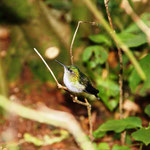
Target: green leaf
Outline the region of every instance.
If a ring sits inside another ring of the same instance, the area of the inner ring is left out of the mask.
[[[150,118],[150,104],[148,105],[147,105],[144,111]]]
[[[93,48],[91,47],[87,47],[84,51],[83,53],[82,60],[85,62],[89,60],[92,55],[93,51]]]
[[[122,33],[118,34],[118,35],[122,41],[123,42],[129,47],[137,47],[143,44],[147,43],[147,39],[145,34],[143,33],[136,34],[138,33],[134,34],[135,33],[129,33],[124,31]]]
[[[98,129],[94,131],[93,134],[94,138],[101,138],[105,136],[106,132],[100,131]]]
[[[145,74],[147,79],[145,79],[147,80],[143,82],[145,83],[141,83],[142,80],[141,79],[135,69],[132,72],[129,78],[129,85],[131,89],[132,92],[135,93],[137,92],[135,91],[139,88],[137,87],[140,86],[140,89],[138,93],[139,94],[142,96],[145,96],[148,91],[149,93],[150,89],[150,54],[149,54],[140,60],[140,64]]]
[[[125,30],[125,32],[139,34],[137,33],[142,33],[141,29],[138,27],[136,23],[132,23],[132,24],[128,26]],[[141,20],[148,26],[150,26],[150,18],[149,20],[150,14],[149,13],[145,13],[141,16]]]
[[[97,150],[110,150],[109,145],[106,143],[103,142],[99,144]]]
[[[90,40],[96,43],[103,44],[110,46],[112,45],[112,43],[110,39],[108,38],[109,37],[103,34],[98,34],[96,35],[90,35],[89,38]]]
[[[98,85],[99,85],[105,88],[105,93],[107,91],[109,96],[117,96],[119,93],[119,87],[117,83],[112,80],[108,79],[104,80],[101,78],[100,77],[97,81]]]
[[[24,136],[24,140],[27,142],[33,143],[34,145],[39,146],[43,145],[45,143],[43,141],[33,136],[28,133],[25,133]]]
[[[13,142],[11,143],[1,144],[1,149],[4,150],[2,149],[13,150],[20,150],[20,148],[17,142]]]
[[[39,146],[48,145],[60,142],[65,139],[69,137],[69,133],[67,131],[63,130],[57,131],[57,130],[54,132],[52,132],[56,134],[60,134],[60,136],[52,137],[51,137],[48,135],[44,135],[43,139],[40,139],[34,136],[33,136],[29,133],[25,133],[24,136],[24,140],[27,142],[33,143],[34,145]]]
[[[141,119],[137,117],[129,117],[124,119],[118,120],[109,120],[100,126],[97,130],[100,132],[115,131],[113,132],[119,133],[126,129],[130,129],[137,128],[142,126]],[[97,133],[98,135],[98,132]]]
[[[89,60],[88,65],[90,68],[95,68],[97,65],[98,64],[94,61],[90,61]]]
[[[143,44],[147,43],[147,39],[146,36],[137,25],[136,23],[133,23],[131,24],[121,33],[119,35],[123,42],[130,47],[137,47]],[[142,21],[148,26],[150,26],[150,18],[149,20],[150,14],[148,13],[144,13],[141,18]]]
[[[118,104],[119,92],[119,87],[118,83],[108,78],[106,79],[105,80],[100,77],[97,77],[99,78],[95,78],[97,79],[96,82],[98,85],[99,92],[99,96],[108,108],[109,109],[112,111],[114,109],[115,109]]]
[[[132,137],[137,141],[141,141],[142,142],[146,145],[150,144],[150,128],[142,128],[138,130],[133,133],[132,132]]]
[[[108,54],[106,50],[101,46],[100,46],[94,45],[96,46],[90,46],[85,49],[83,53],[82,60],[85,62],[93,61],[94,62],[97,64],[104,64],[102,63],[106,62],[107,58],[108,58]]]
[[[128,146],[124,146],[114,145],[112,149],[113,150],[131,150]]]

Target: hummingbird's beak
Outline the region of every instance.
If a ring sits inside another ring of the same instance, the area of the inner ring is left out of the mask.
[[[67,69],[67,67],[63,64],[62,63],[55,59],[55,61],[59,63],[61,65]]]

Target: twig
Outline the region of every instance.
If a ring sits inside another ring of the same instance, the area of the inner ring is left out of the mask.
[[[89,124],[90,131],[89,132],[90,138],[92,142],[94,140],[93,133],[93,128],[92,119],[91,110],[91,106],[86,98],[85,97],[85,101],[88,106],[87,107],[88,112]]]
[[[88,23],[92,25],[98,25],[94,22],[84,21],[78,21],[78,23],[74,33],[70,47],[70,52],[71,64],[73,65],[74,64],[73,61],[73,51],[72,53],[73,46],[77,32],[81,23]]]
[[[110,27],[104,18],[101,12],[97,9],[96,5],[93,4],[91,0],[81,0],[86,4],[89,9],[97,19],[98,21],[104,28],[112,38],[112,39],[117,41],[119,46],[126,54],[127,55],[134,66],[137,72],[141,78],[142,80],[146,80],[146,76],[138,61],[136,59],[129,48],[125,45],[117,35]]]
[[[11,113],[17,114],[18,115],[24,118],[36,121],[47,124],[52,125],[56,127],[60,127],[65,129],[69,131],[74,137],[76,141],[82,150],[94,150],[94,148],[91,142],[90,142],[85,134],[81,128],[79,124],[72,115],[66,112],[59,111],[51,109],[50,109],[45,106],[42,111],[37,111],[19,104],[12,102],[5,97],[0,95],[0,107]],[[46,111],[43,111],[44,110]]]
[[[147,40],[150,45],[150,29],[140,18],[134,11],[127,0],[123,0],[121,6],[132,19],[138,26],[145,34],[147,36]]]
[[[106,9],[107,15],[109,22],[110,26],[114,32],[113,22],[112,24],[112,22],[109,10],[108,6],[109,0],[104,0],[104,2]]]
[[[77,99],[77,96],[75,96],[71,95],[71,96],[73,100],[73,102],[77,103],[84,106],[88,107],[88,104],[81,101]]]
[[[90,130],[89,128],[89,136],[91,141],[95,140],[94,139],[93,134],[93,128],[91,116],[91,106],[86,98],[84,98],[85,102],[85,103],[78,100],[76,96],[71,95],[71,96],[73,100],[73,102],[74,102],[87,107],[88,114],[89,126]]]
[[[119,107],[120,119],[124,118],[123,117],[123,63],[122,56],[122,52],[118,44],[117,40],[114,39],[115,43],[117,47],[120,64],[120,67],[119,80],[120,98],[119,96]],[[106,9],[107,14],[110,26],[113,31],[115,31],[113,25],[111,17],[108,6],[109,0],[104,0],[104,2]],[[125,133],[124,131],[121,135],[121,143],[124,144],[125,142],[126,131]]]

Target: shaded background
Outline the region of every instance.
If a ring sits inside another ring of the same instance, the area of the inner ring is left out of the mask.
[[[88,124],[86,108],[73,103],[69,96],[64,92],[57,89],[56,84],[54,80],[43,63],[34,51],[34,47],[38,49],[48,63],[59,81],[62,83],[63,68],[53,60],[56,59],[69,66],[70,62],[69,50],[72,37],[79,20],[88,21],[96,21],[93,15],[83,2],[78,0],[8,0],[1,0],[0,3],[0,92],[12,100],[23,104],[29,107],[36,108],[37,103],[45,103],[48,107],[69,112],[76,116],[85,132],[88,132]],[[118,84],[119,64],[116,46],[111,38],[101,25],[97,26],[92,26],[89,24],[82,24],[77,35],[73,48],[73,52],[75,64],[91,79],[95,87],[100,91],[99,96],[103,103],[96,101],[93,96],[87,96],[93,107],[92,117],[95,130],[102,122],[114,117],[118,118],[119,85]],[[149,103],[150,83],[150,60],[149,47],[146,36],[130,17],[126,14],[125,10],[121,8],[121,1],[109,1],[109,8],[110,12],[116,32],[121,40],[130,48],[141,66],[147,77],[147,81],[142,81],[135,70],[128,57],[123,52],[123,66],[124,70],[123,75],[124,81],[124,106],[125,116],[133,115],[137,115],[142,118],[144,127],[148,125],[149,118],[143,112],[145,106]],[[45,134],[50,134],[54,129],[46,125],[27,120],[14,116],[7,116],[2,109],[0,123],[1,121],[0,131],[1,137],[0,142],[7,145],[7,141],[18,141],[23,138],[24,133],[28,132],[40,137]],[[136,12],[146,25],[150,26],[150,15],[149,13],[150,1],[146,0],[141,0],[137,1],[133,0],[130,4],[135,12]],[[60,142],[56,144],[47,146],[43,146],[37,147],[44,150],[57,148],[60,149],[78,149],[72,137],[63,142]],[[98,141],[110,142],[110,147],[116,143],[120,144],[118,135],[114,136],[108,135]],[[107,20],[107,15],[103,1],[97,0],[93,1]],[[34,143],[24,142],[15,148],[18,149],[37,149]],[[6,135],[7,132],[12,133],[10,140]]]

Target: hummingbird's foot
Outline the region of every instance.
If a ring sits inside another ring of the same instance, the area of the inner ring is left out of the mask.
[[[77,96],[74,97],[73,95],[73,102],[76,103],[83,105],[87,107],[89,107],[89,104],[87,103],[82,102],[79,100],[78,100]]]

